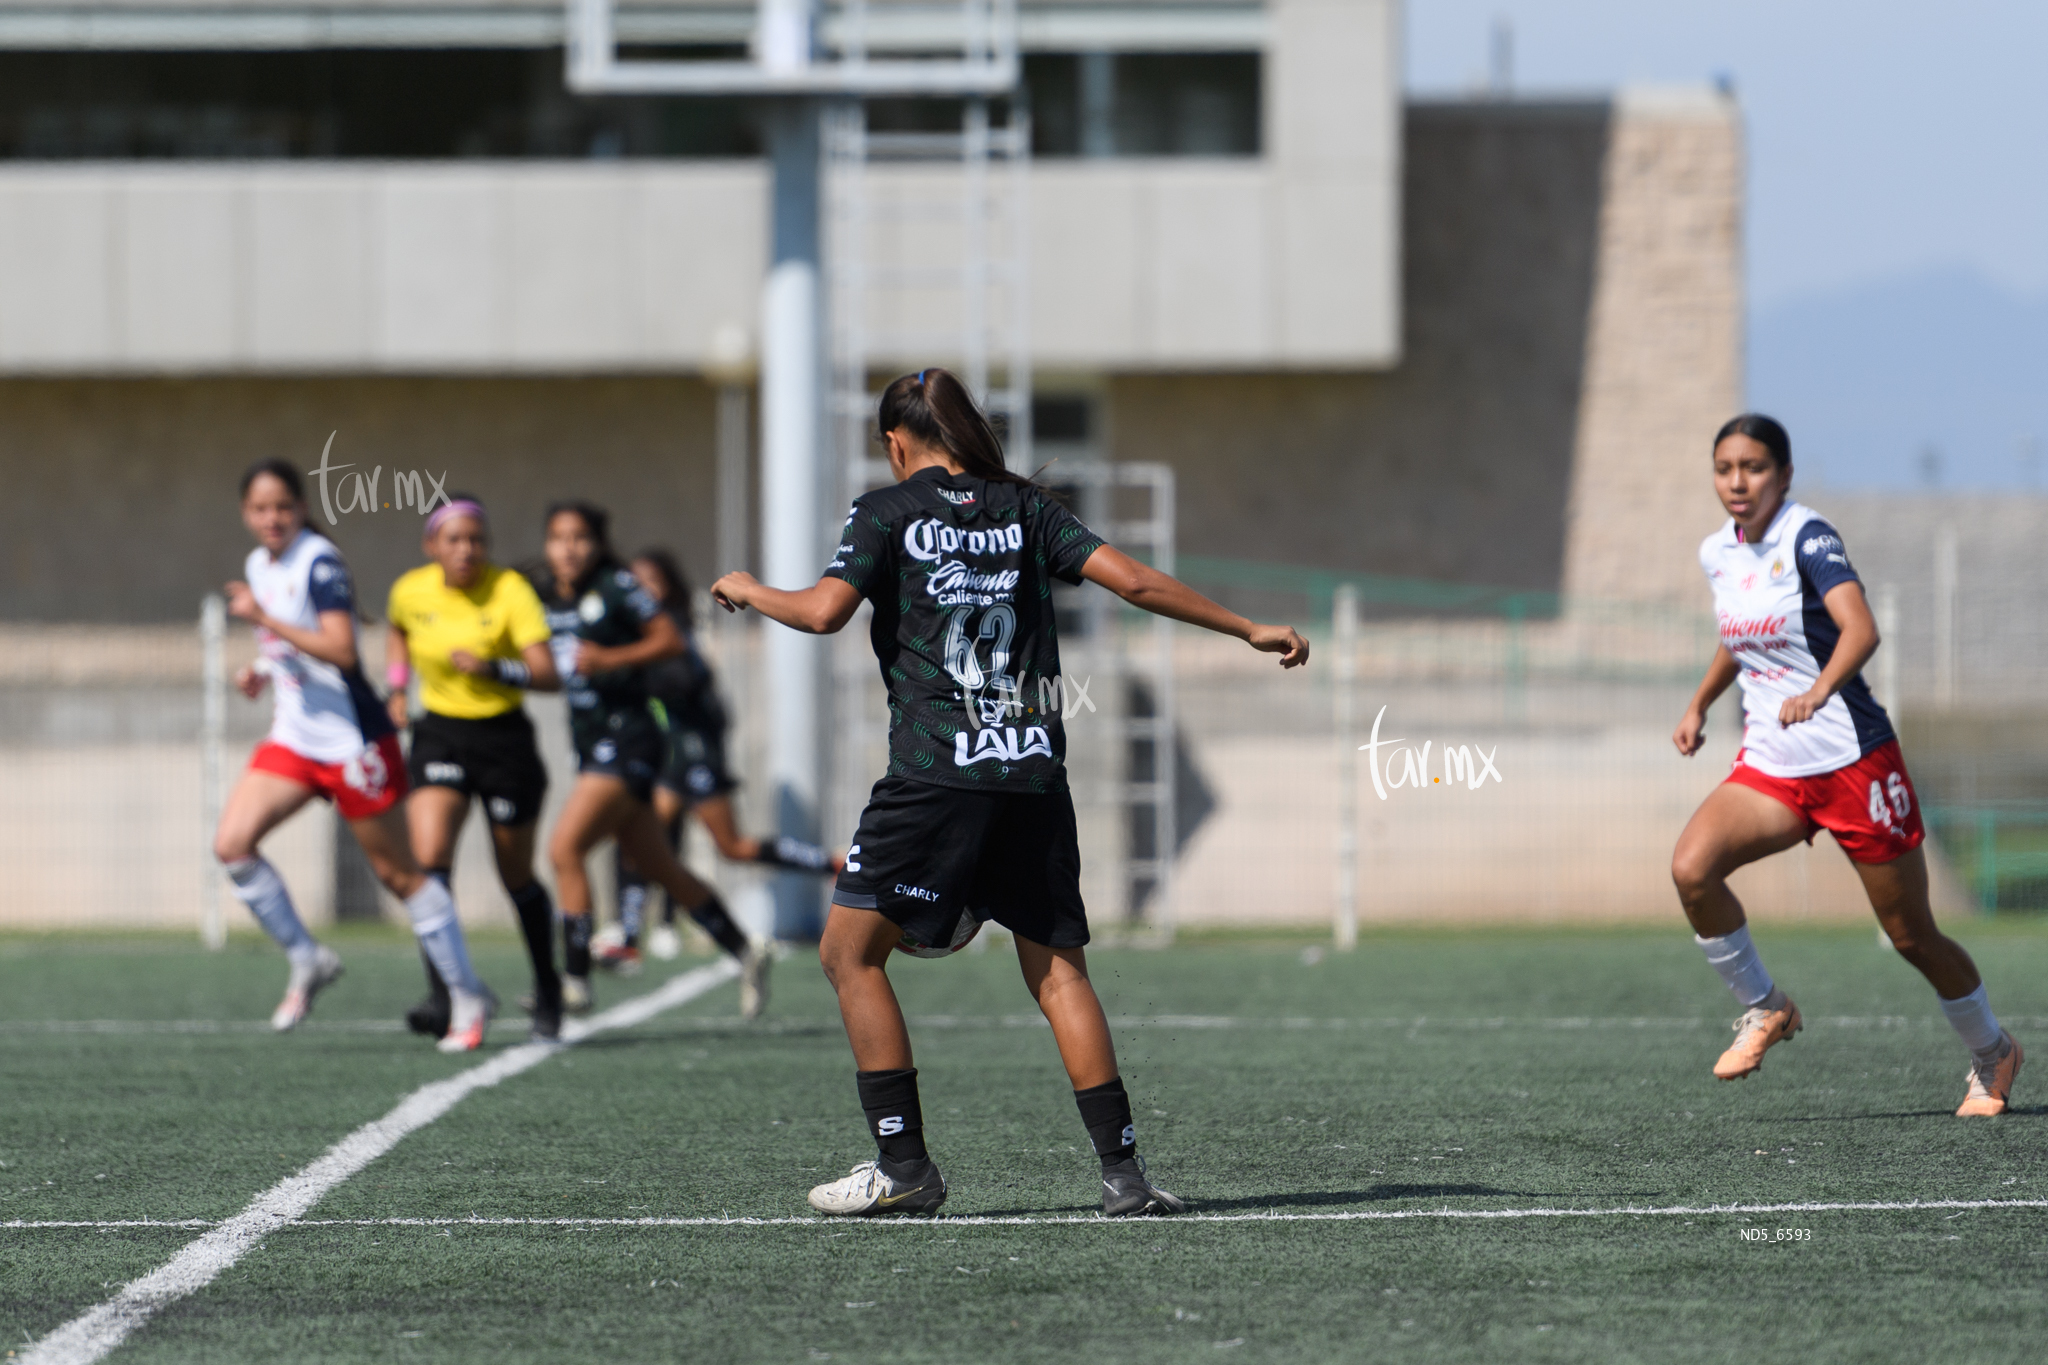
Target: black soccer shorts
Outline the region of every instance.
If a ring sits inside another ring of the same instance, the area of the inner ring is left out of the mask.
[[[593,773],[619,778],[638,801],[649,802],[666,757],[666,737],[650,714],[642,708],[622,708],[575,728],[579,773]]]
[[[413,787],[439,786],[480,798],[488,821],[499,826],[520,827],[538,819],[549,780],[539,755],[533,728],[524,711],[516,709],[493,717],[478,719],[449,717],[429,712],[415,722],[407,765]]]
[[[710,799],[736,789],[739,784],[727,768],[724,730],[677,726],[667,732],[667,761],[657,783],[675,792],[691,803]]]
[[[1026,940],[1056,948],[1081,947],[1091,939],[1079,885],[1080,862],[1074,809],[1070,793],[974,792],[888,775],[875,784],[833,893],[834,904],[879,911],[903,929],[905,937],[923,946],[949,943],[963,911],[999,924]]]

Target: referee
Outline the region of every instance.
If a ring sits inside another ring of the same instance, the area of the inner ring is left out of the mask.
[[[425,712],[413,725],[408,770],[414,789],[407,808],[411,840],[426,871],[446,885],[451,877],[457,839],[473,797],[483,802],[501,881],[514,906],[534,971],[533,1034],[539,1040],[559,1036],[563,987],[552,956],[554,906],[533,872],[534,842],[548,780],[522,700],[524,689],[557,690],[561,686],[547,643],[552,634],[538,596],[522,574],[490,562],[487,514],[476,499],[460,495],[436,509],[428,519],[423,548],[431,562],[402,575],[389,593],[387,663],[392,721],[407,726],[406,684],[416,668]],[[449,1027],[447,987],[428,962],[430,996],[406,1015],[409,1026],[437,1036]]]

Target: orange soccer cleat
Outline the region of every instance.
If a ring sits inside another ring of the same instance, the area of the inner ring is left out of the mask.
[[[2013,1084],[2024,1061],[2023,1050],[2009,1033],[2003,1033],[2007,1046],[2002,1055],[1987,1063],[1973,1062],[1968,1078],[1969,1086],[1965,1100],[1956,1112],[1959,1117],[1996,1116],[2006,1111]]]
[[[1769,1000],[1746,1011],[1735,1023],[1736,1041],[1714,1064],[1713,1073],[1721,1080],[1740,1079],[1760,1070],[1764,1054],[1771,1046],[1791,1039],[1804,1025],[1797,1007],[1783,992],[1775,992],[1779,1004],[1774,1007]]]

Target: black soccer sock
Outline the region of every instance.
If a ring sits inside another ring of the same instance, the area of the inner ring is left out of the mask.
[[[448,985],[442,977],[423,947],[420,952],[430,996],[437,1011],[444,1016],[450,1013],[452,1008]],[[426,868],[425,875],[441,883],[444,888],[450,888],[450,868]]]
[[[830,854],[824,847],[790,836],[780,836],[762,840],[755,861],[759,864],[803,872],[821,874],[830,872]]]
[[[857,1072],[857,1084],[863,1111],[877,1146],[883,1172],[893,1178],[905,1177],[929,1159],[922,1133],[921,1111],[915,1068]]]
[[[1113,1163],[1130,1159],[1135,1154],[1135,1132],[1130,1100],[1119,1077],[1103,1085],[1075,1091],[1075,1099],[1094,1150],[1105,1167]]]
[[[624,853],[615,847],[615,870],[620,924],[625,945],[636,948],[644,922],[644,909],[649,890],[647,879]]]
[[[553,949],[553,906],[546,888],[536,880],[510,895],[529,956],[534,978],[536,1004],[543,1009],[559,1009],[561,1002],[561,981],[554,964]]]
[[[725,905],[715,893],[710,893],[705,901],[687,910],[692,919],[709,934],[720,947],[735,957],[743,957],[751,946],[746,934],[731,917]]]
[[[667,843],[680,862],[683,844],[683,813],[679,812],[674,816],[666,821],[663,827]],[[664,898],[662,914],[663,925],[673,927],[676,919],[677,907],[672,896]]]
[[[580,915],[562,914],[562,921],[564,948],[564,970],[567,975],[577,977],[588,977],[592,971],[591,942],[594,926],[594,916],[588,912]]]

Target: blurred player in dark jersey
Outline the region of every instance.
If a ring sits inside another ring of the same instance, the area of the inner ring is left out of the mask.
[[[1733,683],[1740,682],[1745,714],[1743,740],[1731,772],[1692,815],[1673,854],[1673,877],[1697,941],[1745,1010],[1735,1023],[1736,1039],[1712,1068],[1719,1079],[1740,1079],[1760,1070],[1766,1051],[1802,1029],[1800,1010],[1766,970],[1749,933],[1744,907],[1725,882],[1732,871],[1829,830],[1853,864],[1892,945],[1935,987],[1940,1007],[1973,1055],[1960,1117],[2003,1114],[2024,1053],[1992,1012],[1984,983],[1967,951],[1939,931],[1930,905],[1922,815],[1891,721],[1860,674],[1881,641],[1843,540],[1830,523],[1789,496],[1793,470],[1790,437],[1777,420],[1747,413],[1724,424],[1712,448],[1712,479],[1729,519],[1699,545],[1700,564],[1714,595],[1721,644],[1672,739],[1687,758],[1701,749],[1709,707]]]
[[[635,577],[674,623],[685,644],[682,654],[652,663],[645,671],[655,713],[667,736],[667,757],[654,789],[653,804],[669,845],[680,859],[683,816],[690,812],[703,824],[723,858],[781,869],[831,876],[844,863],[821,846],[790,837],[758,838],[740,833],[730,794],[739,785],[727,766],[728,719],[711,667],[696,646],[690,611],[690,585],[671,553],[654,547],[637,555],[630,566]],[[649,883],[622,850],[617,862],[620,938],[597,949],[598,962],[619,971],[637,970]],[[659,959],[673,959],[679,950],[673,901],[664,901],[662,921],[648,935],[650,953]]]
[[[548,842],[564,924],[565,953],[564,1008],[575,1013],[590,1008],[592,904],[585,859],[597,844],[609,836],[742,966],[742,1014],[754,1018],[764,1006],[771,950],[748,939],[717,896],[678,864],[665,841],[650,800],[667,755],[665,737],[649,706],[647,665],[678,656],[685,646],[676,625],[610,550],[607,514],[588,503],[564,502],[550,507],[545,520],[544,563],[529,575],[547,613],[554,661],[567,697],[579,774]]]
[[[1256,625],[1108,546],[1042,488],[1006,469],[996,435],[958,378],[934,368],[892,381],[880,401],[879,428],[897,484],[855,500],[836,555],[817,584],[795,592],[766,587],[742,572],[719,579],[713,597],[730,609],[750,607],[791,628],[827,635],[844,627],[864,597],[874,605],[871,638],[890,701],[890,771],[875,785],[836,887],[820,950],[856,1058],[858,1092],[879,1154],[843,1179],[811,1190],[812,1207],[835,1216],[934,1212],[946,1198],[946,1182],[927,1152],[909,1036],[885,968],[897,949],[928,956],[963,944],[982,919],[1011,929],[1024,978],[1051,1027],[1100,1166],[1103,1209],[1110,1215],[1181,1212],[1182,1202],[1147,1179],[1105,1015],[1088,978],[1075,816],[1065,770],[1051,581],[1093,581],[1143,609],[1243,639],[1290,669],[1307,661],[1308,643],[1289,627]]]

